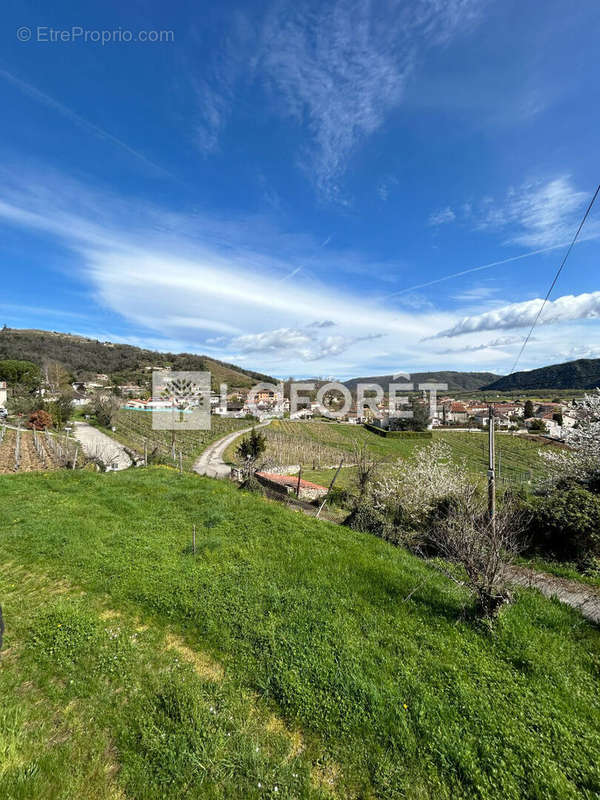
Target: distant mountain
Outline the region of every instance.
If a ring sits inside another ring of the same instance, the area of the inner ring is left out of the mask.
[[[578,390],[593,389],[600,386],[600,359],[579,359],[577,360],[553,365],[528,371],[517,372],[500,378],[487,386],[481,387],[485,390],[496,390],[503,391],[537,389],[574,389]]]
[[[410,373],[410,381],[417,387],[419,383],[446,383],[449,391],[466,391],[477,390],[497,379],[501,376],[488,372],[437,371],[433,372]],[[375,376],[354,378],[343,383],[351,392],[355,391],[358,383],[378,383],[384,387],[393,382],[402,383],[401,379],[394,380],[392,375]]]
[[[3,328],[0,332],[0,359],[16,359],[32,361],[41,367],[50,362],[58,362],[79,381],[99,373],[120,376],[127,380],[134,380],[143,375],[148,378],[148,367],[167,367],[175,370],[210,371],[215,383],[223,382],[234,388],[248,388],[258,381],[274,381],[271,377],[201,355],[183,353],[177,354],[152,351],[125,344],[100,341],[70,334],[40,330]]]

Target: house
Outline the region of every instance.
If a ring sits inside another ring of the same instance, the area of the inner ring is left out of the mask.
[[[6,406],[7,398],[7,383],[4,381],[0,381],[0,407]]]
[[[464,403],[458,402],[452,402],[449,411],[447,414],[447,420],[450,422],[454,422],[467,423],[469,416],[469,411]]]
[[[259,482],[267,488],[282,494],[292,495],[297,493],[299,499],[307,500],[311,501],[324,496],[328,492],[327,488],[295,476],[289,475],[282,475],[261,471],[254,474]]]
[[[72,398],[72,404],[76,407],[81,407],[89,404],[90,399],[84,392],[74,391]]]
[[[290,413],[290,420],[307,419],[313,419],[313,413],[311,409],[305,407],[300,409],[296,412]]]

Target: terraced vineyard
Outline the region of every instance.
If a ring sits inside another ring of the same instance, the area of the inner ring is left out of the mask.
[[[392,462],[400,458],[409,458],[416,449],[427,445],[429,441],[444,441],[449,445],[456,459],[465,461],[468,470],[477,475],[485,474],[488,457],[486,432],[433,431],[433,440],[426,440],[380,437],[359,426],[320,422],[294,422],[286,420],[275,420],[264,431],[267,441],[267,454],[280,464],[301,464],[312,471],[321,471],[339,462],[342,456],[349,462],[355,444],[365,444],[373,454],[387,462]],[[544,463],[539,453],[541,448],[555,446],[550,443],[543,443],[499,432],[496,437],[497,471],[501,483],[522,483],[541,477],[544,472]],[[235,444],[228,449],[226,456],[231,460],[235,454]]]
[[[65,466],[74,456],[74,445],[66,448],[63,441],[50,434],[25,430],[16,430],[3,427],[0,431],[0,474],[5,474],[57,469]]]
[[[152,430],[152,416],[149,412],[121,409],[114,423],[116,430],[112,435],[127,447],[142,455],[147,450],[149,460],[160,463],[172,463],[179,458],[179,452],[181,452],[184,469],[190,469],[198,456],[210,443],[233,431],[248,427],[249,423],[246,419],[223,418],[215,415],[211,416],[211,430],[176,431],[173,437],[171,430]]]

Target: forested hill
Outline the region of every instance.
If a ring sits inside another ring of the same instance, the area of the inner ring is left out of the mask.
[[[528,371],[517,372],[500,378],[487,386],[483,387],[484,389],[504,391],[534,389],[593,389],[600,386],[600,359],[579,359],[577,360],[553,365]]]
[[[410,380],[416,388],[419,383],[447,383],[449,391],[476,390],[493,381],[497,380],[499,376],[493,373],[487,372],[434,371],[430,372],[411,373]],[[344,382],[350,391],[355,391],[358,383],[377,383],[385,387],[390,383],[402,383],[401,379],[393,379],[393,375],[386,375],[382,376],[375,376],[354,378]]]
[[[224,382],[235,388],[249,387],[257,381],[273,381],[271,377],[201,355],[182,353],[178,354],[158,352],[124,344],[100,341],[65,333],[24,329],[0,329],[0,359],[15,359],[32,361],[41,367],[50,362],[58,362],[80,381],[99,373],[131,379],[146,371],[146,367],[166,367],[177,370],[211,371],[214,383]]]

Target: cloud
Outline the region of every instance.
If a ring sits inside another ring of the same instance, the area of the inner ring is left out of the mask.
[[[212,352],[223,358],[226,352],[256,353],[256,365],[267,371],[299,372],[305,361],[329,356],[332,369],[341,367],[336,357],[347,351],[358,368],[371,362],[373,340],[386,336],[393,345],[394,359],[410,360],[414,353],[414,345],[431,331],[449,326],[454,317],[436,310],[423,313],[389,308],[360,286],[354,289],[339,282],[338,269],[349,261],[349,253],[328,250],[326,256],[317,241],[297,235],[285,235],[258,218],[224,219],[198,214],[191,215],[175,214],[144,203],[91,191],[59,174],[12,174],[0,169],[0,218],[8,224],[39,232],[71,252],[95,302],[88,307],[110,309],[133,326],[137,336],[150,335],[189,343],[187,349],[197,352]],[[361,261],[364,274],[375,274],[374,265]],[[312,268],[298,273],[296,263],[300,258]]]
[[[592,198],[589,193],[575,188],[570,176],[560,176],[547,181],[540,180],[527,182],[517,188],[511,188],[503,200],[499,202],[489,197],[484,199],[480,207],[477,218],[477,229],[501,232],[507,237],[504,243],[534,248],[544,248],[554,246],[571,240],[575,232],[585,205]],[[599,236],[600,230],[596,227],[588,227],[583,234],[588,238]]]
[[[513,345],[521,344],[523,340],[523,336],[509,336],[507,337],[500,337],[485,343],[468,345],[458,348],[453,348],[437,351],[438,353],[443,355],[465,353],[479,352],[484,350],[502,348]],[[533,337],[528,341],[533,342],[537,340]]]
[[[473,302],[485,300],[490,298],[499,291],[498,288],[494,287],[478,286],[461,292],[453,296],[453,299],[462,302]]]
[[[456,213],[448,206],[430,215],[428,222],[428,226],[438,226],[452,222],[456,219]]]
[[[363,141],[381,127],[391,112],[401,103],[407,83],[415,67],[431,47],[443,47],[455,36],[471,29],[479,17],[482,0],[418,0],[411,4],[388,3],[383,0],[334,0],[330,3],[304,3],[281,2],[273,5],[262,20],[236,20],[235,30],[219,51],[219,57],[209,78],[194,85],[203,117],[197,140],[204,151],[214,149],[220,133],[234,105],[236,88],[243,82],[252,83],[268,91],[275,114],[290,119],[307,131],[306,143],[299,155],[299,163],[325,199],[341,199],[340,179],[352,154]],[[384,199],[388,190],[387,184],[383,189]]]
[[[284,328],[253,334],[246,334],[232,340],[230,345],[241,353],[274,354],[280,357],[288,357],[292,355],[299,358],[303,361],[315,361],[328,357],[340,355],[357,343],[381,338],[382,334],[375,334],[359,337],[352,337],[341,335],[332,335],[321,337],[315,332],[315,324],[300,329]]]
[[[455,325],[438,333],[432,338],[453,337],[464,334],[488,330],[512,329],[531,326],[535,320],[542,304],[542,299],[537,299],[512,304],[477,315],[465,317]],[[575,295],[565,295],[547,303],[537,325],[547,325],[583,319],[595,319],[600,317],[600,291]]]

